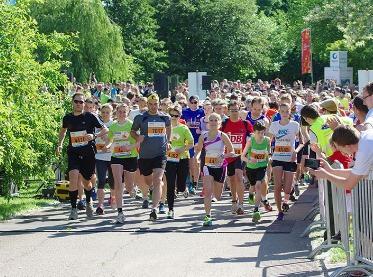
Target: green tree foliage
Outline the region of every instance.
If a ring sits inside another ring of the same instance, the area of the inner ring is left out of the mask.
[[[133,66],[132,58],[124,52],[124,48],[120,28],[115,24],[111,22],[100,0],[46,0],[42,2],[38,1],[32,4],[32,14],[36,19],[39,26],[39,30],[43,33],[49,34],[55,32],[73,34],[77,35],[76,42],[78,51],[65,56],[71,63],[71,69],[78,81],[87,82],[91,73],[95,72],[98,79],[102,81],[109,81],[131,79],[133,76],[132,70]]]
[[[60,73],[61,67],[69,65],[59,59],[63,48],[73,50],[73,45],[68,36],[55,33],[48,35],[39,34],[34,20],[30,18],[28,11],[22,7],[7,5],[0,2],[0,115],[1,126],[0,131],[0,170],[5,180],[1,183],[7,185],[12,181],[21,186],[23,179],[32,176],[46,176],[51,172],[50,167],[53,161],[57,132],[63,112],[61,105],[63,101],[60,94],[55,89],[66,84],[66,76]]]
[[[151,5],[148,0],[105,0],[105,6],[111,19],[122,28],[121,29],[125,51],[133,57],[136,67],[134,71],[135,79],[145,81],[152,79],[154,72],[161,71],[167,67],[166,59],[167,55],[164,49],[164,42],[157,40],[157,30],[159,27],[154,17],[155,13],[155,9]]]
[[[282,56],[282,42],[277,34],[277,26],[274,21],[262,14],[258,14],[255,1],[225,0],[205,0],[201,1],[181,0],[175,1],[159,0],[154,2],[157,13],[157,18],[160,28],[158,32],[160,40],[165,41],[169,56],[169,66],[172,73],[184,75],[189,71],[207,71],[217,78],[242,78],[255,76],[257,72],[263,72],[279,68]]]

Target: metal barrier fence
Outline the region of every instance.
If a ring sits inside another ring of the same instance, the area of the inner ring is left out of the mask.
[[[335,272],[332,276],[338,276],[346,272],[355,271],[359,271],[368,275],[368,276],[372,276],[373,270],[373,171],[370,171],[368,177],[359,182],[359,184],[352,190],[352,217],[353,221],[352,225],[353,239],[353,249],[351,262],[347,264],[347,266]]]

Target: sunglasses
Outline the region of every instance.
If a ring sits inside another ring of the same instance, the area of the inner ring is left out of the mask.
[[[177,118],[179,117],[179,115],[171,114],[170,113],[170,117]]]
[[[197,104],[199,102],[195,101],[192,101],[189,103],[193,104]]]
[[[85,101],[78,100],[74,100],[74,103],[77,104],[83,104],[84,102]]]

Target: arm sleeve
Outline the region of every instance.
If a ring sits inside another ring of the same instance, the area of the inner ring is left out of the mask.
[[[141,126],[142,116],[140,113],[139,115],[135,116],[131,129],[133,131],[137,131],[139,130]]]

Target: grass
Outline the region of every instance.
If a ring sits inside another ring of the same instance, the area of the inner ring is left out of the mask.
[[[17,215],[21,214],[50,205],[56,203],[56,200],[52,199],[39,199],[34,197],[36,191],[39,184],[31,184],[30,186],[24,189],[19,191],[19,196],[10,198],[9,200],[3,197],[0,197],[0,221],[6,220]]]

